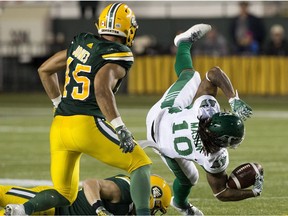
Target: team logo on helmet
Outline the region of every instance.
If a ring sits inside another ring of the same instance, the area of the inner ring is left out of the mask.
[[[151,192],[153,196],[153,198],[161,198],[163,194],[163,193],[160,187],[156,186],[154,186],[151,188]]]

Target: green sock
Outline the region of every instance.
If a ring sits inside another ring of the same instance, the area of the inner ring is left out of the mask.
[[[176,55],[176,60],[174,65],[175,71],[177,75],[178,78],[180,74],[183,70],[191,69],[194,71],[192,63],[192,59],[190,51],[192,44],[191,42],[181,42],[178,46],[178,47]]]
[[[136,214],[139,215],[150,215],[150,165],[146,165],[134,170],[131,174],[131,182],[130,191],[132,199],[136,207]]]
[[[181,208],[185,208],[188,204],[188,196],[190,192],[192,187],[191,184],[187,185],[183,184],[181,184],[177,178],[176,178],[173,183],[174,200],[178,207],[179,206]]]
[[[24,206],[26,214],[30,215],[35,212],[47,210],[51,208],[56,207],[65,206],[70,204],[68,200],[57,191],[54,189],[49,189],[40,192],[36,194],[37,195],[25,203],[24,202]]]

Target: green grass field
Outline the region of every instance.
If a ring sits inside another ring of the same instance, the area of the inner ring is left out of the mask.
[[[205,215],[288,215],[288,168],[287,164],[288,148],[288,102],[288,97],[254,97],[243,97],[254,109],[254,117],[246,121],[246,138],[237,150],[229,150],[230,158],[229,172],[238,165],[245,162],[258,162],[264,167],[265,177],[264,190],[261,197],[246,200],[238,202],[221,202],[215,199],[207,183],[203,170],[199,166],[200,176],[198,184],[193,188],[189,198],[191,202],[202,210]],[[0,144],[1,148],[0,171],[0,179],[28,179],[49,180],[49,129],[52,118],[52,105],[45,94],[0,94]],[[149,108],[158,98],[157,96],[124,96],[118,95],[117,99],[122,117],[137,139],[145,139],[145,116]],[[84,155],[81,160],[81,180],[88,178],[103,178],[123,171],[102,164],[94,159]],[[152,172],[162,176],[171,184],[173,180],[173,176],[163,163],[161,159],[150,150],[146,150],[153,162]],[[229,109],[229,105],[225,99],[219,98],[223,109]],[[173,215],[178,214],[169,207],[168,214]]]

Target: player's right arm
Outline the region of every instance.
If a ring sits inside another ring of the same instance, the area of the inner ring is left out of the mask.
[[[228,178],[227,174],[224,170],[223,172],[215,174],[212,174],[207,172],[206,175],[207,180],[212,190],[215,197],[219,200],[224,202],[231,201],[238,201],[253,197],[255,197],[255,195],[251,189],[232,189],[227,187],[226,184]]]
[[[63,50],[58,52],[48,59],[39,67],[38,72],[39,75],[44,88],[48,96],[52,101],[54,106],[57,107],[61,100],[61,94],[57,73],[58,72],[66,69],[66,62],[67,50]]]

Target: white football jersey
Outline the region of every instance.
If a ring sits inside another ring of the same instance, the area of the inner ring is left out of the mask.
[[[204,95],[196,99],[192,106],[187,107],[187,103],[191,102],[191,97],[194,98],[196,93],[191,91],[191,85],[197,89],[200,83],[200,76],[195,76],[188,81],[184,88],[181,89],[180,94],[185,95],[185,97],[177,97],[177,106],[163,107],[163,102],[167,96],[167,91],[164,95],[151,109],[148,114],[146,119],[147,127],[147,138],[150,142],[150,146],[154,147],[163,155],[173,158],[182,158],[196,162],[208,172],[213,173],[218,173],[226,169],[229,163],[228,152],[226,148],[222,148],[217,152],[209,155],[204,154],[202,141],[197,134],[199,120],[198,119],[200,116],[205,117],[210,117],[215,113],[220,112],[220,106],[216,99],[212,96],[208,95]],[[190,99],[186,99],[188,95]]]

